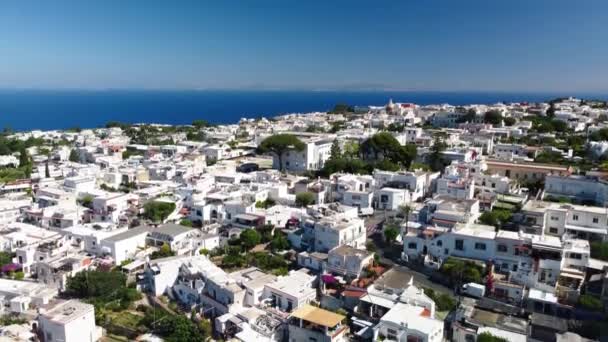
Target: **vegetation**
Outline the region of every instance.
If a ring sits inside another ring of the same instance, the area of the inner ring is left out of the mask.
[[[483,332],[477,336],[477,342],[509,342],[507,339],[490,334],[492,333],[487,332]]]
[[[183,219],[180,221],[180,225],[187,227],[193,227],[193,222],[191,220],[187,219]]]
[[[25,324],[29,322],[28,319],[16,315],[12,315],[9,314],[0,316],[0,326],[2,327],[15,324],[20,325]]]
[[[393,226],[390,226],[384,229],[384,235],[385,239],[389,244],[394,243],[399,234],[399,230],[397,227]]]
[[[512,215],[511,211],[500,209],[494,209],[491,211],[487,211],[482,214],[479,218],[479,220],[482,224],[491,225],[497,229],[501,228],[503,224],[507,222],[511,219]]]
[[[456,307],[457,303],[454,297],[450,295],[443,293],[437,294],[433,289],[429,288],[423,288],[425,294],[432,299],[435,303],[438,311],[453,311]]]
[[[10,253],[4,252],[0,252],[0,268],[5,265],[10,264],[11,264],[14,257],[14,255]]]
[[[502,114],[500,111],[496,110],[490,110],[484,114],[484,122],[487,123],[494,125],[500,125],[502,121]]]
[[[248,250],[254,247],[260,243],[262,239],[260,233],[253,229],[246,229],[241,232],[239,239],[242,246],[247,250]]]
[[[144,217],[155,222],[162,222],[174,211],[176,207],[175,203],[155,201],[151,201],[144,205]]]
[[[396,165],[400,165],[405,168],[409,168],[412,161],[416,158],[417,152],[416,146],[412,144],[408,144],[404,146],[401,145],[394,136],[387,132],[382,132],[374,135],[362,143],[360,149],[363,159],[369,162],[389,161]]]
[[[374,169],[397,171],[402,167],[409,168],[412,162],[416,157],[417,153],[416,146],[412,144],[401,146],[397,140],[388,132],[383,132],[375,135],[363,142],[360,146],[354,143],[345,144],[343,152],[336,141],[332,145],[330,157],[318,175],[327,177],[336,172],[341,172],[359,174],[371,174]]]
[[[605,261],[608,261],[608,242],[598,241],[591,241],[590,245],[591,249],[591,258],[597,259]]]
[[[276,156],[279,163],[279,167],[280,171],[284,171],[283,159],[283,154],[289,150],[293,149],[297,151],[302,151],[307,146],[295,136],[290,134],[277,134],[267,138],[261,142],[258,148],[258,153],[270,153]]]
[[[212,125],[206,120],[194,120],[191,125],[198,129],[205,128],[205,127],[209,127]]]
[[[604,307],[601,299],[589,294],[584,294],[579,297],[579,299],[578,304],[582,307],[588,310],[602,312]]]
[[[442,155],[442,153],[447,147],[441,136],[436,136],[430,149],[429,161],[431,170],[434,171],[442,171],[445,166],[445,161]]]
[[[271,207],[275,205],[276,203],[276,201],[271,198],[267,198],[266,200],[256,202],[256,208],[261,208],[266,209]]]
[[[286,250],[290,248],[290,243],[284,235],[284,234],[280,233],[275,235],[271,241],[270,245],[271,249],[273,252]]]
[[[176,255],[175,254],[175,252],[173,252],[168,244],[164,243],[159,250],[154,252],[150,255],[150,259],[156,259],[168,257]]]
[[[287,260],[282,256],[274,255],[267,252],[257,252],[242,254],[239,249],[229,248],[227,254],[223,256],[221,264],[223,268],[231,269],[232,268],[238,268],[255,266],[266,272],[270,272],[277,275],[282,275],[287,274],[289,265]]]
[[[98,270],[89,270],[80,272],[68,279],[66,287],[66,294],[73,297],[82,299],[96,306],[96,311],[102,311],[106,309],[117,311],[126,309],[135,301],[141,299],[141,294],[134,288],[126,287],[126,277],[121,271],[112,271],[106,272]]]
[[[69,161],[78,163],[79,161],[80,163],[80,156],[77,150],[75,149],[70,150]],[[124,159],[124,156],[123,157]]]
[[[481,283],[484,271],[483,267],[471,261],[467,261],[450,257],[442,264],[440,272],[449,277],[448,278],[453,286],[472,282]]]
[[[332,110],[327,113],[332,114],[347,114],[354,113],[354,108],[351,106],[347,104],[343,103],[337,103]]]
[[[296,193],[295,205],[299,207],[305,207],[309,205],[314,204],[315,200],[315,197],[313,193],[309,192],[301,192],[297,194]]]
[[[511,117],[505,117],[503,120],[504,125],[507,126],[512,126],[518,121],[515,118]]]
[[[90,195],[86,195],[79,201],[81,205],[88,208],[92,208],[92,206],[94,198]]]

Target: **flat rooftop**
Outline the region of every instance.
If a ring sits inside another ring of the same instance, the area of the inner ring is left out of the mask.
[[[57,323],[64,324],[76,319],[80,318],[86,314],[94,311],[93,305],[89,304],[76,300],[71,300],[64,302],[60,303],[51,309],[41,314],[47,319]]]
[[[292,313],[291,317],[295,317],[319,325],[331,328],[337,325],[347,317],[316,307],[307,304]]]

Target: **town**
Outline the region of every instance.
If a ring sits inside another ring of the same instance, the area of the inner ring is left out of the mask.
[[[608,105],[604,100],[569,98],[548,99],[542,103],[500,103],[489,105],[421,105],[393,101],[377,106],[336,105],[331,111],[242,120],[223,126],[199,120],[187,125],[110,122],[99,128],[69,128],[52,131],[2,131],[0,140],[0,341],[84,342],[89,341],[315,341],[483,342],[492,341],[594,341],[607,337],[608,266]]]

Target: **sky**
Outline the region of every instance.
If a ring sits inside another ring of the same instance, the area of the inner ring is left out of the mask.
[[[325,0],[163,1],[159,0],[49,1],[8,0],[0,2],[0,88],[69,89],[255,89],[368,90],[373,89],[459,91],[575,91],[608,92],[608,0],[569,1],[557,0],[436,1],[432,0],[359,1]]]

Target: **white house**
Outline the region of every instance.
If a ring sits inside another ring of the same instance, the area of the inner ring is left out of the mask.
[[[49,310],[42,311],[38,318],[39,329],[46,342],[91,342],[98,341],[102,336],[102,328],[95,325],[95,319],[94,306],[77,300],[70,300],[59,304]]]
[[[339,246],[329,251],[327,265],[327,271],[341,275],[354,278],[358,278],[361,274],[364,268],[370,264],[373,260],[374,253],[368,251],[363,249],[357,249],[344,245],[343,246]]]
[[[298,271],[291,271],[288,275],[278,277],[276,281],[265,285],[263,297],[270,298],[270,305],[284,312],[291,312],[315,300],[316,296],[316,290],[314,286],[316,276],[307,274],[305,271],[300,270]]]

